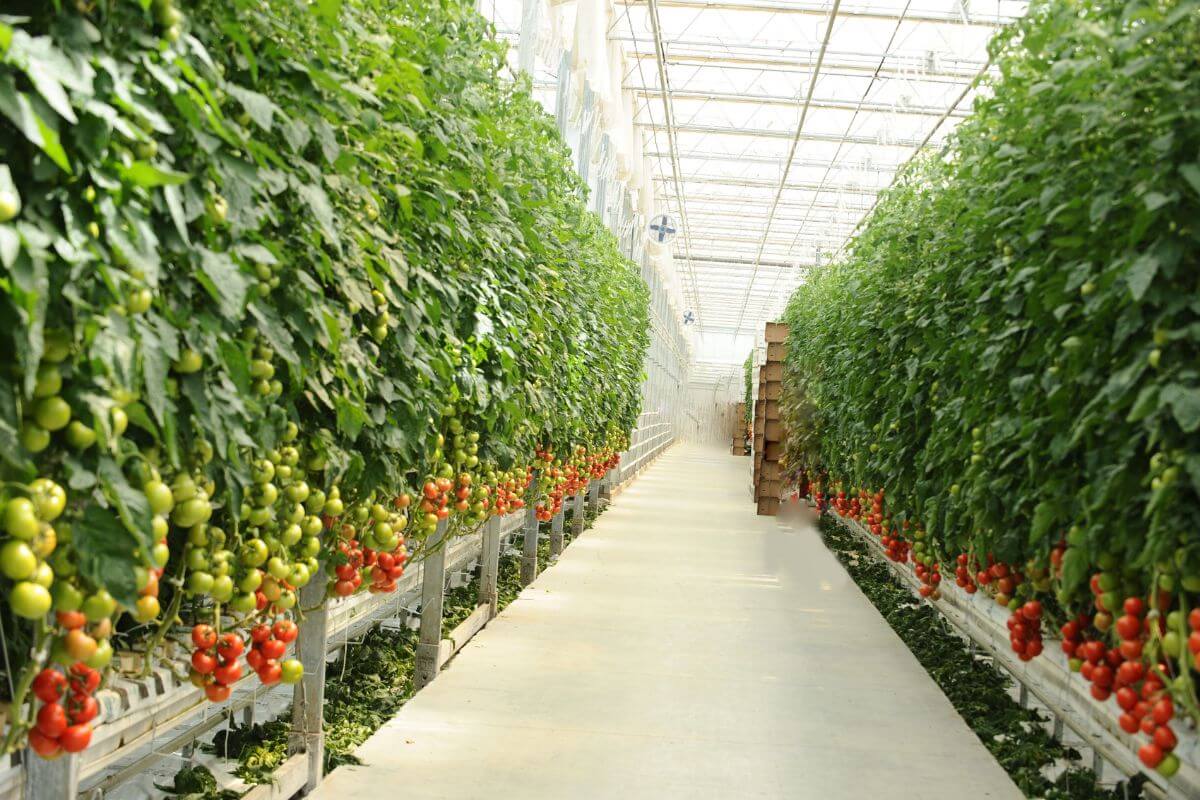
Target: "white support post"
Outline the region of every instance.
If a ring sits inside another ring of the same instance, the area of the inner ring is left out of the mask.
[[[498,610],[498,576],[501,526],[502,522],[500,516],[492,516],[484,525],[482,537],[481,564],[481,572],[478,596],[478,603],[482,605],[486,604],[490,606],[489,618],[495,617]]]
[[[563,533],[565,512],[561,507],[552,519],[550,539],[550,556],[552,559],[556,558],[562,553],[564,545],[564,538]]]
[[[577,537],[582,534],[584,527],[584,502],[585,496],[582,490],[574,496],[572,509],[573,513],[572,524],[572,538]]]
[[[529,488],[526,493],[525,518],[523,524],[524,539],[521,564],[521,579],[522,585],[528,585],[536,579],[538,573],[537,556],[538,532],[539,525],[536,510],[536,498],[540,486],[541,470],[535,468]]]
[[[326,589],[326,574],[323,566],[300,591],[300,607],[314,607],[301,622],[294,655],[300,660],[304,668],[303,677],[293,690],[293,704],[292,725],[289,737],[289,754],[305,753],[306,757],[307,775],[304,787],[304,793],[313,792],[323,777],[324,757],[323,717],[326,663],[328,644],[327,605],[324,601]]]
[[[599,511],[600,485],[600,480],[592,480],[589,484],[588,490],[587,503],[590,509]]]
[[[22,761],[24,765],[24,790],[23,797],[27,800],[75,800],[78,796],[79,770],[79,754],[64,755],[55,760],[47,760],[40,757],[27,748],[22,754]]]
[[[431,551],[422,559],[423,579],[419,637],[414,668],[414,689],[419,690],[432,681],[437,675],[440,665],[445,574],[445,548],[443,542],[448,521],[444,519],[439,521],[434,532],[425,544]]]
[[[520,33],[518,48],[518,65],[520,71],[532,77],[536,62],[536,48],[538,32],[540,0],[522,0],[522,7]]]

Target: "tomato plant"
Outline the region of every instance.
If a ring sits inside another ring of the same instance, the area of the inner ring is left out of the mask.
[[[824,481],[819,500],[869,525],[897,561],[913,561],[928,577],[954,570],[958,588],[983,592],[1011,610],[1012,646],[1024,659],[1041,653],[1040,621],[1072,626],[1062,645],[1102,702],[1127,683],[1149,698],[1174,697],[1176,712],[1198,717],[1196,655],[1185,618],[1200,597],[1200,310],[1194,302],[1200,288],[1200,160],[1200,71],[1196,70],[1200,27],[1193,3],[1156,0],[1149,2],[1040,2],[990,44],[997,72],[944,152],[917,160],[882,198],[847,256],[798,289],[785,314],[791,326],[785,378],[789,463]],[[1177,764],[1158,748],[1144,762],[1166,774]],[[1043,612],[1034,620],[1016,612],[1036,597]]]
[[[38,712],[28,688],[47,664],[103,670],[113,655],[112,637],[152,654],[179,616],[201,626],[192,641],[192,682],[219,703],[247,661],[263,682],[299,680],[303,669],[287,655],[300,589],[326,572],[331,599],[363,589],[388,592],[441,519],[454,535],[559,490],[548,481],[529,486],[537,453],[577,453],[594,477],[613,465],[638,415],[649,296],[636,268],[587,206],[568,151],[526,84],[500,80],[505,51],[469,2],[265,4],[234,0],[92,3],[19,3],[0,24],[0,342],[10,368],[0,375],[0,478],[4,478],[2,567],[11,660],[21,667],[5,748],[17,746]],[[37,743],[48,754],[87,747],[83,721]],[[246,649],[240,634],[218,628],[225,614],[242,630],[273,622],[277,633]],[[436,490],[419,508],[408,508],[416,488],[431,482]]]

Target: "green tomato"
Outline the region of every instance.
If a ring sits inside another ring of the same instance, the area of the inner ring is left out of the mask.
[[[261,571],[254,569],[248,572],[241,578],[237,581],[237,586],[240,591],[245,592],[253,593],[261,586],[263,578]]]
[[[95,442],[97,438],[96,432],[90,427],[77,420],[72,420],[68,426],[65,434],[68,444],[74,448],[80,450],[85,450],[91,447]]]
[[[289,658],[280,662],[279,666],[281,670],[280,682],[284,684],[296,684],[302,679],[304,672],[303,664],[297,658]]]
[[[211,504],[206,500],[195,497],[176,506],[172,514],[172,522],[181,527],[189,528],[203,522],[207,522],[213,511]]]
[[[45,362],[37,369],[37,379],[34,391],[34,397],[40,399],[48,398],[58,395],[62,386],[62,375],[57,366]]]
[[[267,482],[259,485],[258,490],[257,505],[261,507],[269,506],[274,504],[278,498],[279,493],[277,488],[273,483]]]
[[[38,563],[37,558],[27,543],[18,539],[10,539],[0,549],[0,569],[7,578],[16,581],[23,581],[32,577],[37,569]]]
[[[127,429],[129,420],[125,411],[121,407],[114,406],[110,412],[110,421],[113,434],[116,437],[120,437]]]
[[[151,547],[151,559],[154,565],[159,568],[165,567],[169,560],[170,552],[167,544],[160,542]]]
[[[38,619],[45,616],[49,611],[52,605],[52,596],[46,587],[30,581],[19,581],[13,587],[9,595],[9,602],[13,613],[20,617],[28,619]]]
[[[5,529],[8,534],[18,539],[26,541],[32,540],[40,531],[41,525],[37,517],[35,504],[29,498],[18,497],[10,500],[5,509]]]
[[[103,588],[83,599],[81,609],[89,622],[98,622],[111,616],[116,610],[117,604],[114,598]]]
[[[288,577],[288,582],[297,588],[305,586],[309,582],[311,578],[307,565],[303,563],[294,563],[291,567]]]
[[[281,558],[277,556],[270,558],[267,563],[267,571],[271,576],[277,580],[282,580],[287,577],[290,571],[290,566]]]
[[[21,207],[20,198],[14,189],[4,189],[0,191],[0,223],[7,223],[19,214]]]
[[[50,522],[58,518],[64,510],[66,502],[66,494],[64,489],[55,482],[45,478],[40,478],[34,480],[29,486],[37,515],[44,521]]]
[[[245,542],[242,547],[240,553],[240,560],[249,567],[258,567],[265,563],[269,556],[269,551],[265,542],[258,538],[254,538]]]
[[[323,529],[323,525],[319,517],[313,516],[309,516],[304,518],[301,524],[301,528],[304,535],[311,537],[319,536]]]
[[[286,492],[289,499],[294,503],[302,503],[310,496],[310,487],[303,481],[297,481],[287,487]]]
[[[232,578],[228,575],[218,575],[213,581],[210,592],[213,598],[218,602],[224,603],[229,601],[233,597],[235,588]]]
[[[84,601],[84,597],[81,591],[68,581],[62,580],[56,580],[51,589],[54,610],[67,612],[80,610]]]
[[[52,363],[61,363],[71,354],[71,339],[68,333],[61,329],[49,329],[44,332],[43,339],[43,360]]]
[[[173,366],[174,370],[181,374],[192,374],[198,372],[203,366],[203,358],[200,353],[191,348],[187,348],[180,352],[179,358]]]
[[[234,596],[229,603],[230,607],[234,612],[243,614],[251,612],[255,610],[257,605],[257,600],[255,594],[251,592],[246,592]]]
[[[189,574],[187,584],[187,590],[194,594],[207,594],[212,590],[214,583],[214,578],[212,574],[204,571],[197,571]]]
[[[275,605],[283,609],[290,609],[296,605],[297,599],[295,592],[289,590],[285,590],[281,592],[279,599],[275,601]]]
[[[336,497],[328,499],[323,510],[328,515],[332,517],[340,516],[344,511],[344,504],[341,499]]]
[[[149,310],[153,301],[153,293],[147,288],[142,287],[131,291],[126,300],[125,308],[132,315],[138,315],[143,314]]]
[[[83,662],[92,669],[102,670],[108,666],[113,657],[113,649],[108,639],[102,639],[97,642],[97,648],[90,657]]]
[[[31,453],[39,453],[48,447],[50,440],[50,432],[39,426],[30,422],[26,422],[22,424],[20,432],[20,441],[23,447]]]
[[[303,539],[300,548],[300,553],[305,557],[312,557],[319,554],[321,545],[319,539],[314,536],[310,536]]]
[[[283,545],[289,547],[299,542],[303,535],[303,531],[299,525],[295,524],[290,524],[280,533],[280,540]]]
[[[209,560],[207,552],[204,549],[196,547],[190,547],[185,554],[185,562],[189,570],[194,571],[199,571],[206,570],[209,565]]]
[[[143,491],[147,498],[152,513],[156,515],[167,515],[173,510],[175,503],[172,489],[160,480],[150,480],[143,485]]]

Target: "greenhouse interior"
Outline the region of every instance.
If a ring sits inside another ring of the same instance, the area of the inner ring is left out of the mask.
[[[1198,800],[1200,779],[1200,0],[6,0],[0,4],[0,531],[0,800],[640,798]]]

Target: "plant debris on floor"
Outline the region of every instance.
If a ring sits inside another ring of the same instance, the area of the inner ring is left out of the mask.
[[[920,601],[892,575],[888,566],[834,519],[825,514],[818,525],[825,542],[849,574],[946,695],[950,702],[1027,797],[1048,800],[1136,800],[1143,797],[1141,788],[1146,779],[1139,775],[1111,789],[1100,786],[1093,770],[1078,765],[1082,754],[1054,738],[1044,727],[1045,720],[1036,710],[1023,707],[1009,695],[1010,678],[991,664],[975,657],[933,606]],[[1065,763],[1069,766],[1050,776],[1056,765]]]

